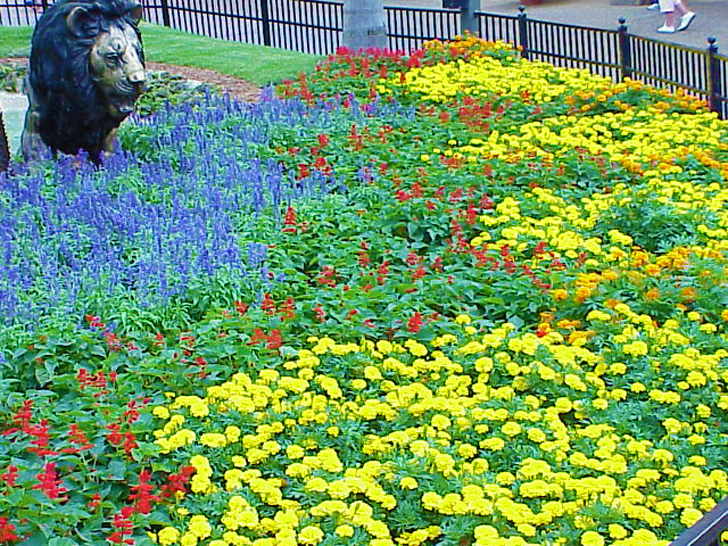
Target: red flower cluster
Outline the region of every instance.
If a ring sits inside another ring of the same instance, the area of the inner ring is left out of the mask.
[[[7,518],[0,516],[0,543],[9,543],[19,541],[20,537],[15,533],[15,526],[9,522]]]
[[[63,494],[68,490],[62,486],[62,481],[57,475],[55,467],[55,462],[49,462],[45,464],[44,471],[36,476],[40,483],[34,485],[32,488],[36,490],[41,490],[50,500],[57,499],[64,503],[69,498]]]
[[[265,342],[268,349],[274,350],[280,348],[282,344],[282,335],[280,331],[276,329],[272,330],[268,336],[261,328],[255,328],[253,335],[247,345],[256,345],[262,342]]]

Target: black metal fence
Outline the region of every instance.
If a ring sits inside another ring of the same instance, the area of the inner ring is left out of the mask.
[[[618,81],[630,77],[660,87],[683,90],[708,101],[712,110],[728,119],[728,57],[719,54],[713,42],[704,50],[675,45],[630,34],[624,22],[617,28],[609,30],[530,19],[522,8],[517,16],[475,12],[476,27],[484,39],[503,40],[521,46],[523,57],[549,62],[559,66],[583,68]],[[146,19],[150,22],[201,35],[322,55],[333,53],[342,41],[343,2],[339,0],[149,0],[145,4]],[[407,51],[417,48],[430,39],[448,40],[463,32],[462,13],[458,9],[420,8],[385,6],[390,48]],[[0,0],[0,26],[33,24],[52,0]]]

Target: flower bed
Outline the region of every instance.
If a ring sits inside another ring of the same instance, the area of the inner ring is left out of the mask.
[[[211,97],[192,108],[172,108],[123,128],[121,141],[138,155],[115,155],[99,173],[73,163],[3,180],[5,216],[4,267],[26,277],[23,292],[4,284],[16,305],[7,312],[2,392],[12,411],[0,447],[0,542],[37,544],[288,545],[665,545],[728,493],[726,466],[728,351],[726,126],[691,97],[667,95],[632,81],[614,85],[590,74],[522,61],[510,47],[467,38],[448,44],[432,43],[406,57],[397,53],[340,54],[321,64],[314,75],[286,83],[254,108]]]

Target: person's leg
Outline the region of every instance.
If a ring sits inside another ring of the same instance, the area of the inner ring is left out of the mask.
[[[675,33],[674,15],[675,5],[675,0],[659,0],[660,10],[665,16],[665,22],[662,27],[658,28],[657,31],[663,33]]]
[[[679,25],[677,29],[679,31],[686,30],[694,18],[696,14],[690,10],[685,0],[677,0],[675,3],[675,8],[681,15],[681,20]]]

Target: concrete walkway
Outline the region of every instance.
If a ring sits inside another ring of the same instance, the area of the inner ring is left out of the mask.
[[[728,0],[685,0],[697,15],[688,30],[670,35],[657,33],[656,29],[663,24],[663,16],[657,11],[648,11],[645,6],[612,5],[609,0],[545,0],[542,4],[527,7],[526,12],[528,16],[534,19],[607,29],[617,29],[619,25],[618,20],[624,17],[631,33],[640,36],[702,49],[708,46],[707,38],[711,36],[716,37],[719,53],[728,56]],[[519,0],[480,0],[480,10],[484,12],[513,15],[518,13]],[[396,5],[416,7],[442,7],[442,0],[384,0],[385,5]]]
[[[24,118],[28,103],[25,95],[0,91],[0,108],[2,111],[11,154],[18,153],[20,146],[20,137],[24,123]]]

